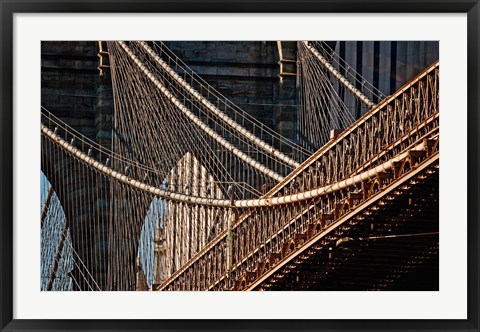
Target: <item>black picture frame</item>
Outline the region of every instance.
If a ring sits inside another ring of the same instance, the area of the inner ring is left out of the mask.
[[[2,107],[0,113],[0,202],[1,220],[0,307],[0,326],[3,331],[69,330],[86,331],[120,330],[124,331],[161,330],[243,330],[247,331],[288,330],[302,331],[313,330],[379,330],[418,331],[422,330],[479,331],[479,226],[479,176],[479,95],[479,23],[480,5],[478,0],[424,0],[420,1],[372,0],[363,1],[343,0],[271,0],[235,0],[231,1],[211,0],[157,0],[143,1],[125,0],[120,2],[85,0],[71,1],[41,0],[37,1],[1,0],[1,69],[2,85],[0,92]],[[315,12],[338,13],[413,13],[417,12],[468,13],[468,203],[468,319],[464,320],[195,320],[102,320],[23,320],[13,319],[13,212],[13,191],[19,189],[13,187],[13,70],[13,18],[15,13],[138,13],[142,12],[185,13],[225,13],[229,12],[246,13]]]

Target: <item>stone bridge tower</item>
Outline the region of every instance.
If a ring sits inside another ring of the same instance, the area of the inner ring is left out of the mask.
[[[207,41],[172,41],[165,44],[212,86],[255,118],[293,141],[298,141],[299,129],[297,122],[298,108],[298,97],[296,63],[296,42],[256,41],[231,42]],[[104,147],[110,149],[112,140],[114,111],[110,73],[104,47],[96,41],[48,41],[41,44],[41,102],[43,106],[67,124]],[[373,42],[330,42],[330,46],[368,80],[388,95],[438,57],[438,42]],[[68,208],[73,200],[81,198],[85,190],[97,190],[98,183],[91,179],[91,188],[66,187],[52,179],[61,177],[62,170],[52,165],[42,165],[43,171],[52,184],[71,223],[72,240],[77,236],[75,232],[85,232],[86,216]],[[102,290],[109,290],[107,283],[108,263],[101,268],[89,266],[95,271],[94,277]],[[108,220],[108,213],[104,207],[110,203],[103,201],[86,201],[90,209],[97,209],[97,215],[104,215],[102,220]],[[104,251],[103,256],[108,261],[108,241],[89,244]],[[74,246],[80,257],[87,254],[90,248],[77,246],[74,240]],[[97,231],[106,233],[109,225],[105,224]],[[99,239],[108,239],[102,235]],[[76,275],[82,271],[73,271]]]

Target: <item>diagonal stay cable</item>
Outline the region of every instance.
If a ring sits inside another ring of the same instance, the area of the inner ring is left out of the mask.
[[[283,180],[283,177],[277,173],[269,169],[257,161],[254,160],[216,133],[210,128],[200,119],[187,108],[156,78],[154,76],[141,62],[124,42],[119,42],[120,44],[131,58],[142,70],[157,88],[183,113],[197,126],[227,149],[230,152],[254,168],[273,179],[277,181]]]

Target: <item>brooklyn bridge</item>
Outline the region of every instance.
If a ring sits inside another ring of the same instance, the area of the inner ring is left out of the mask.
[[[41,166],[41,289],[47,291],[88,291],[319,290],[439,290],[439,75],[438,42],[330,42],[310,41],[184,42],[101,41],[97,42],[42,42]]]

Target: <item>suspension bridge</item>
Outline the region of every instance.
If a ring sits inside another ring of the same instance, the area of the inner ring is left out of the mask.
[[[439,65],[437,60],[388,97],[354,71],[324,42],[298,42],[297,78],[300,95],[298,122],[303,134],[302,140],[287,139],[250,115],[211,86],[161,42],[111,41],[100,45],[101,70],[108,70],[111,76],[114,106],[114,133],[110,147],[100,144],[68,125],[43,106],[41,132],[42,154],[41,258],[42,290],[150,290],[154,291],[175,290],[428,290],[438,288]],[[357,102],[363,115],[359,119],[338,95],[338,88]]]

